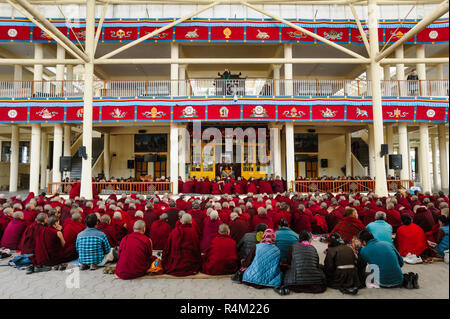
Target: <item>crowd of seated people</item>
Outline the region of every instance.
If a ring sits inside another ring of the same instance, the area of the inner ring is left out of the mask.
[[[54,269],[65,269],[68,262],[77,259],[81,270],[98,268],[117,260],[114,274],[123,279],[131,279],[146,275],[155,263],[154,250],[161,250],[160,264],[164,273],[176,276],[188,276],[201,272],[211,275],[234,275],[234,280],[258,288],[272,287],[282,296],[290,291],[320,293],[331,287],[352,295],[365,286],[366,266],[376,264],[380,269],[379,287],[398,287],[404,285],[403,262],[416,263],[418,259],[427,263],[443,257],[448,247],[448,226],[449,198],[442,192],[432,194],[417,192],[413,194],[400,192],[388,197],[379,197],[373,193],[304,194],[284,192],[258,194],[248,193],[244,196],[230,195],[188,195],[172,196],[168,194],[140,195],[111,195],[105,199],[86,200],[82,198],[65,199],[57,195],[51,196],[29,194],[28,198],[0,196],[0,240],[2,249],[18,250],[30,260],[31,264],[27,269],[27,274]],[[324,265],[320,265],[317,251],[312,243],[313,235],[320,235],[329,242]]]

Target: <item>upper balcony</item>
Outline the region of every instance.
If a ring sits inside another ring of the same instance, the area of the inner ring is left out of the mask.
[[[214,79],[193,79],[173,81],[169,80],[122,80],[94,81],[94,97],[160,97],[181,96],[185,97],[238,96],[260,97],[265,96],[338,96],[367,97],[372,95],[372,86],[369,80],[279,80],[259,78],[231,79],[230,80]],[[0,97],[7,98],[77,97],[83,97],[83,81],[0,81]],[[449,79],[445,80],[401,81],[393,80],[381,81],[382,96],[397,97],[419,96],[424,97],[449,97]]]

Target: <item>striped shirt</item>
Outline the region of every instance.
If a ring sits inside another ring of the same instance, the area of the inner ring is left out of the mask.
[[[109,253],[111,249],[106,235],[101,231],[96,228],[88,228],[78,234],[76,242],[76,247],[79,257],[78,261],[81,264],[87,265],[94,264],[96,265],[101,263],[104,259],[105,255]]]

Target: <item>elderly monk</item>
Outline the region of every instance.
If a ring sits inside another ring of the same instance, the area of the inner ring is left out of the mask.
[[[145,275],[155,258],[152,254],[152,241],[145,234],[145,222],[142,220],[136,220],[133,226],[134,232],[125,236],[121,241],[118,252],[118,261],[116,266],[115,273],[120,279],[134,279]]]
[[[76,241],[78,233],[79,233],[85,229],[85,225],[81,221],[81,215],[78,211],[74,211],[70,219],[67,219],[64,228],[62,232],[65,241],[64,254],[69,260],[74,260],[78,258],[78,254],[76,250]]]
[[[209,215],[210,216],[206,217],[202,234],[202,238],[200,243],[201,251],[204,253],[209,246],[212,240],[217,236],[219,227],[222,223],[222,221],[220,220],[218,212],[214,210],[212,210]]]
[[[171,231],[171,227],[168,223],[168,215],[165,213],[163,213],[158,220],[152,223],[150,233],[150,237],[152,241],[153,245],[153,249],[158,250],[163,250],[166,245]]]
[[[57,265],[65,261],[63,254],[63,249],[65,245],[65,241],[62,232],[61,233],[62,228],[59,224],[59,220],[57,216],[52,216],[47,219],[47,225],[44,230],[40,234],[40,236],[36,238],[36,243],[35,252],[34,256],[31,256],[30,259],[35,267],[40,268],[47,268],[45,266],[52,266]],[[49,268],[44,270],[50,270]]]
[[[196,274],[201,268],[201,259],[200,244],[197,231],[195,229],[192,225],[192,216],[186,213],[182,216],[181,223],[171,233],[166,246],[163,251],[162,258],[162,263],[165,273],[176,276],[186,276]]]
[[[24,215],[22,211],[18,211],[13,213],[13,221],[9,222],[5,230],[1,239],[1,246],[13,250],[17,250],[19,246],[21,238],[27,226],[26,222],[24,220]]]
[[[237,254],[236,243],[230,236],[230,229],[227,224],[221,224],[219,227],[218,235],[213,239],[204,256],[203,263],[202,272],[211,275],[220,275],[233,274],[238,270],[239,264],[239,260]]]
[[[36,244],[36,240],[40,235],[40,234],[45,228],[47,220],[47,214],[43,213],[39,213],[36,218],[35,222],[26,228],[24,232],[20,243],[19,248],[22,254],[34,254]]]
[[[119,242],[118,241],[116,235],[116,230],[114,224],[112,224],[110,215],[105,214],[100,218],[100,222],[98,223],[97,228],[103,232],[107,237],[109,243],[112,248],[117,246]]]
[[[353,238],[353,237],[358,235],[362,230],[366,229],[363,223],[358,219],[358,215],[356,209],[352,207],[347,207],[344,212],[343,217],[337,224],[334,228],[330,233],[336,233],[340,234],[342,238],[345,243],[349,243]]]
[[[4,209],[2,214],[0,214],[0,238],[1,238],[8,224],[12,221],[13,217],[13,209],[9,207],[8,207]]]

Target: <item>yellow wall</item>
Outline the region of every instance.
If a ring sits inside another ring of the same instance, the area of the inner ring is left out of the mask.
[[[10,163],[8,162],[0,162],[0,185],[1,189],[5,189],[5,187],[7,191],[9,187],[10,171]],[[19,179],[21,174],[29,174],[29,164],[21,163],[19,163]]]
[[[345,175],[341,169],[346,164],[345,151],[345,138],[344,134],[339,135],[327,134],[319,134],[319,152],[318,156],[319,176],[327,175],[330,176],[341,176]],[[321,159],[328,159],[328,168],[321,168],[320,163]]]

